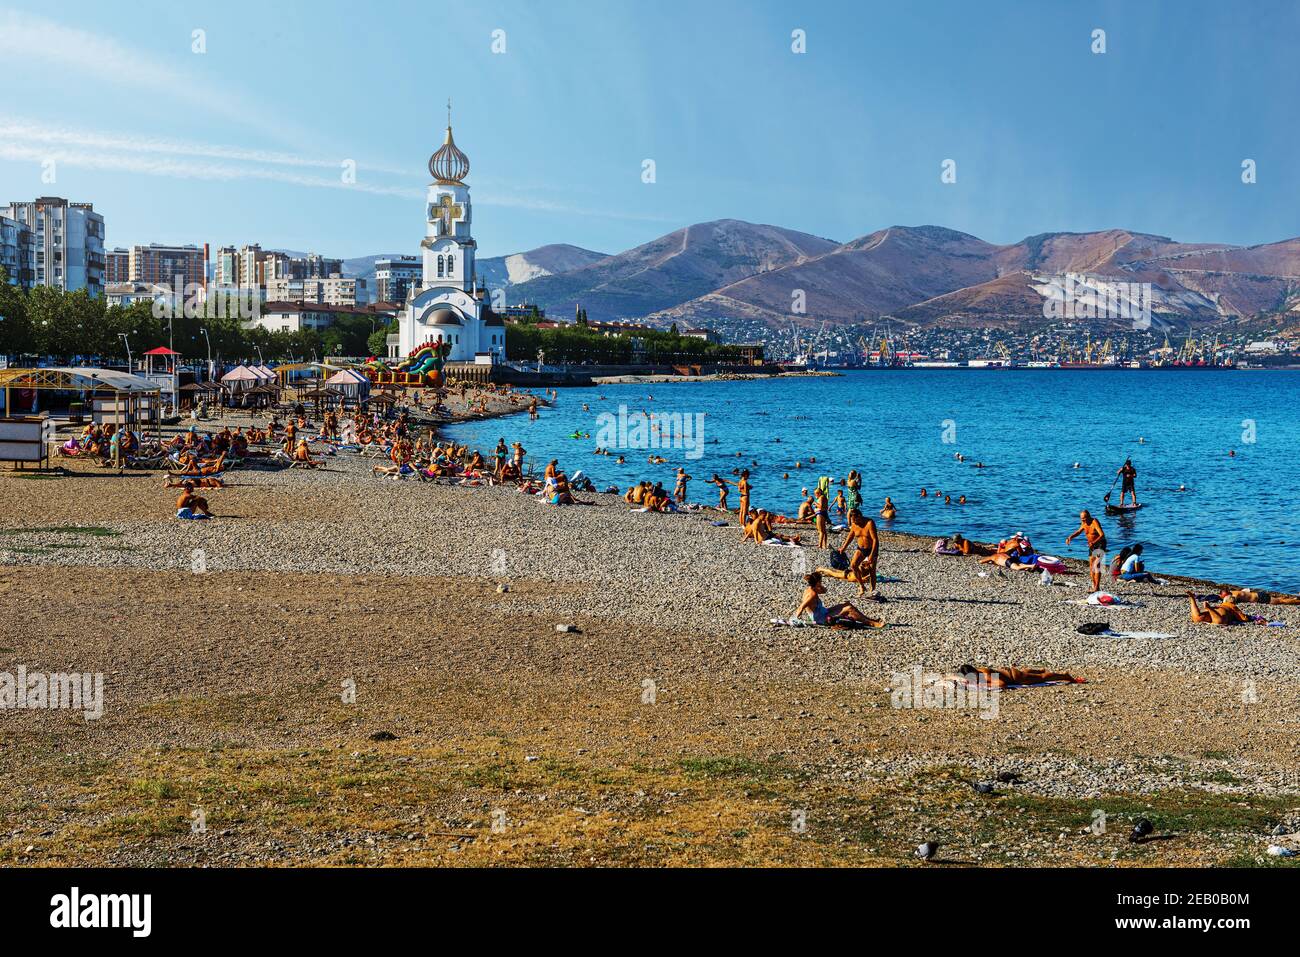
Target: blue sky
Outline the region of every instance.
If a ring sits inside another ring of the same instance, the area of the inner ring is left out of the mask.
[[[614,253],[692,222],[728,217],[777,224],[844,241],[893,224],[940,224],[1006,243],[1037,232],[1125,227],[1191,241],[1268,242],[1300,234],[1300,71],[1295,69],[1300,4],[1292,2],[893,2],[573,2],[271,3],[10,3],[0,0],[0,202],[50,194],[91,202],[106,216],[109,245],[154,242],[260,243],[341,256],[418,251],[428,155],[441,141],[447,97],[453,99],[456,140],[469,156],[480,256],[500,255],[558,241]],[[1241,162],[1256,160],[1258,183],[1241,183]],[[341,183],[342,161],[358,163],[356,186]],[[957,183],[939,181],[943,160],[956,160]],[[1106,53],[1091,53],[1093,29],[1106,30]],[[791,52],[794,29],[806,30],[807,53]],[[641,182],[645,158],[656,163],[656,183]],[[55,183],[42,183],[42,160],[53,158]],[[205,30],[206,53],[191,52],[196,29]],[[492,53],[494,30],[504,30],[505,53]]]

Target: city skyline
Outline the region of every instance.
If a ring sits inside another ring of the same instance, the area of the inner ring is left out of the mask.
[[[1134,10],[1113,2],[1054,8],[1009,2],[980,12],[946,2],[913,11],[833,3],[804,11],[722,4],[705,8],[611,4],[594,18],[574,4],[488,4],[454,13],[399,3],[376,11],[352,5],[270,10],[239,2],[223,8],[224,19],[149,3],[129,10],[13,3],[0,6],[0,44],[10,65],[10,100],[0,112],[0,173],[6,201],[50,195],[91,203],[107,223],[106,248],[155,243],[260,244],[343,257],[416,251],[428,156],[441,142],[449,97],[458,141],[473,162],[481,256],[490,258],[557,242],[613,254],[691,223],[726,218],[779,225],[843,242],[893,224],[937,224],[1006,244],[1040,232],[1125,228],[1183,240],[1260,244],[1300,235],[1296,206],[1300,176],[1289,162],[1300,135],[1274,113],[1288,61],[1286,38],[1300,19],[1294,6],[1263,2],[1246,18],[1204,3]],[[392,30],[359,29],[376,16],[391,21]],[[1245,160],[1255,161],[1256,182],[1241,181]],[[946,160],[954,161],[955,182],[942,181]],[[1097,29],[1105,30],[1105,53],[1095,52]]]

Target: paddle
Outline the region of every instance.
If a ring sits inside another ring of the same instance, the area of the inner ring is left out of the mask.
[[[1109,504],[1112,496],[1114,487],[1120,477],[1118,472],[1117,472],[1110,488],[1103,498],[1104,503]]]

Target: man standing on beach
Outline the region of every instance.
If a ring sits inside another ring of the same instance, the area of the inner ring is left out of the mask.
[[[874,520],[863,516],[857,508],[849,511],[848,528],[844,539],[838,550],[842,554],[851,542],[855,543],[856,549],[846,572],[835,569],[817,569],[822,573],[848,581],[855,581],[859,588],[859,595],[865,594],[864,576],[870,575],[871,597],[877,598],[877,566],[879,547],[879,540]]]
[[[1105,534],[1098,520],[1086,510],[1080,512],[1080,527],[1066,538],[1067,547],[1080,533],[1085,536],[1089,549],[1089,565],[1093,592],[1100,591],[1101,573],[1107,562],[1106,554],[1107,544]]]

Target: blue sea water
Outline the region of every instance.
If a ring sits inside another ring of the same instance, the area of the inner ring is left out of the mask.
[[[716,492],[706,478],[750,467],[754,504],[790,515],[798,508],[801,491],[824,473],[838,479],[855,467],[863,476],[864,512],[875,516],[886,494],[893,497],[899,517],[883,527],[936,536],[958,531],[976,540],[997,540],[1022,529],[1041,553],[1085,557],[1082,540],[1063,544],[1083,507],[1100,516],[1114,555],[1122,544],[1142,541],[1148,568],[1275,589],[1300,590],[1300,371],[1106,371],[953,369],[847,372],[843,375],[718,382],[637,383],[559,390],[559,401],[533,422],[526,415],[454,426],[447,433],[488,453],[499,437],[521,441],[535,464],[556,457],[570,474],[580,468],[601,488],[650,478],[672,489],[675,469],[682,464],[692,476],[690,500],[715,504]],[[687,449],[616,449],[627,461],[593,455],[604,412],[616,415],[621,404],[630,412],[704,414],[702,457],[687,459]],[[1135,464],[1141,511],[1130,516],[1106,516],[1102,502],[1126,456]],[[918,496],[923,488],[969,498],[964,507]],[[649,465],[651,450],[668,458],[668,464]]]

